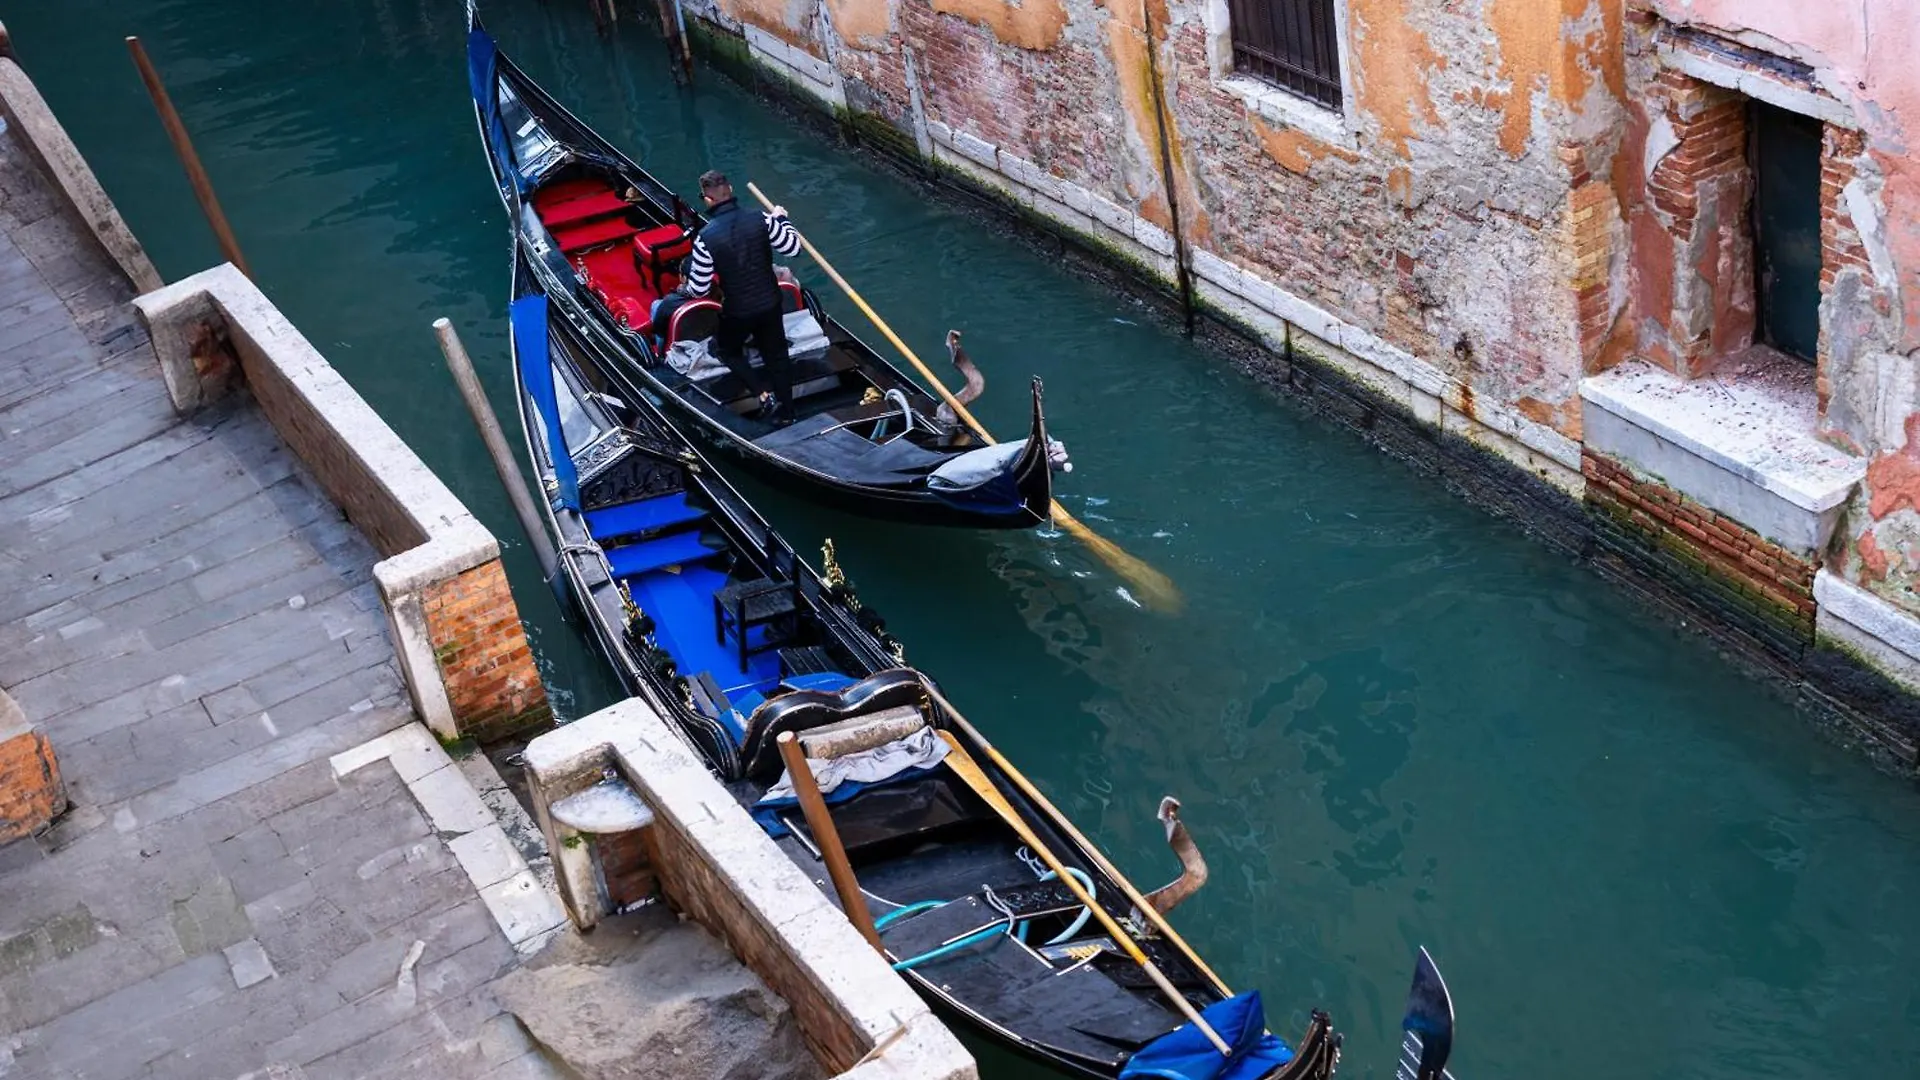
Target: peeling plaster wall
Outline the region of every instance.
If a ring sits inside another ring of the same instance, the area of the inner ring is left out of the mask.
[[[1226,79],[1225,4],[1177,0],[826,0],[850,99],[907,130],[914,114],[906,65],[910,53],[924,121],[982,141],[1170,231],[1176,202],[1187,242],[1432,365],[1458,384],[1446,403],[1470,415],[1479,404],[1499,405],[1575,439],[1579,431],[1577,381],[1585,371],[1569,201],[1575,175],[1611,170],[1621,109],[1621,0],[1343,0],[1343,67],[1353,99],[1338,113],[1299,100],[1276,112],[1253,101],[1242,80]],[[781,0],[723,0],[736,15],[754,22]],[[804,37],[799,9],[789,2],[788,38]],[[1166,127],[1171,170],[1162,170],[1161,127]],[[1154,67],[1164,92],[1164,109],[1155,110]]]
[[[1828,139],[1831,214],[1838,237],[1825,243],[1827,286],[1822,308],[1823,438],[1869,458],[1867,479],[1850,506],[1830,561],[1844,578],[1920,616],[1920,329],[1920,62],[1920,0],[1868,0],[1846,4],[1811,4],[1793,0],[1655,0],[1652,7],[1663,20],[1706,29],[1811,67],[1818,88],[1839,101],[1860,136],[1847,146]]]

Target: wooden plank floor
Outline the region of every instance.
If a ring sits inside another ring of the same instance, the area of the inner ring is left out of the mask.
[[[0,135],[0,683],[51,738],[75,807],[44,835],[0,848],[0,1077],[543,1077],[547,1069],[489,987],[517,958],[467,877],[386,761],[336,779],[327,758],[412,720],[370,573],[376,554],[313,484],[243,394],[188,419],[173,413],[126,283],[77,229],[10,134]]]

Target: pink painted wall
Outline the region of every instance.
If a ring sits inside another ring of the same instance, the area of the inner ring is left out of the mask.
[[[1868,149],[1885,174],[1882,207],[1887,246],[1897,268],[1898,283],[1880,282],[1881,287],[1897,289],[1895,300],[1904,314],[1900,345],[1905,351],[1920,347],[1920,0],[1654,0],[1652,7],[1666,20],[1709,28],[1811,65],[1824,89],[1851,105],[1868,139]]]

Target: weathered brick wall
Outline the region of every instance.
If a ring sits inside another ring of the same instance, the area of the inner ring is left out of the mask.
[[[1717,359],[1751,344],[1755,318],[1754,267],[1748,211],[1753,182],[1746,158],[1747,127],[1744,98],[1675,71],[1663,70],[1649,88],[1648,108],[1658,108],[1655,120],[1657,147],[1671,147],[1650,165],[1636,236],[1633,264],[1642,333],[1638,353],[1687,378],[1707,373]]]
[[[660,880],[654,870],[642,830],[592,837],[595,859],[606,887],[608,902],[614,911],[657,894]]]
[[[1803,641],[1813,637],[1815,606],[1812,589],[1816,566],[1810,559],[1771,542],[1732,519],[1699,504],[1649,478],[1642,477],[1617,462],[1589,451],[1582,456],[1588,503],[1626,529],[1631,529],[1678,560],[1679,567],[1706,577],[1717,586],[1725,601],[1753,618],[1775,624]]]
[[[496,558],[423,589],[422,600],[430,640],[454,714],[459,720],[462,734],[485,741],[510,734],[546,720],[549,714],[545,693],[501,562]]]
[[[1862,134],[1829,124],[1823,130],[1820,200],[1821,267],[1820,282],[1823,297],[1832,296],[1843,273],[1859,276],[1871,272],[1866,250],[1845,201],[1845,189],[1857,176],[1856,162],[1863,152],[1864,140]],[[1832,397],[1836,323],[1834,305],[1829,305],[1828,315],[1820,320],[1816,386],[1824,436],[1857,454],[1861,450],[1858,439],[1828,419]]]
[[[808,40],[816,10],[746,0],[716,0],[723,17],[759,26],[834,62],[853,108],[897,127],[909,141],[918,118],[1010,156],[1046,181],[1062,181],[1171,232],[1176,201],[1186,242],[1437,368],[1460,390],[1443,396],[1471,417],[1476,406],[1505,408],[1575,439],[1579,430],[1578,383],[1620,305],[1609,282],[1618,212],[1604,194],[1618,139],[1607,120],[1621,108],[1620,7],[1574,0],[1468,9],[1440,0],[1346,0],[1350,106],[1303,125],[1280,120],[1230,85],[1217,55],[1224,26],[1214,0],[1106,4],[1082,0],[834,0],[825,7],[839,38],[831,51]],[[1166,129],[1174,190],[1167,192],[1156,112]],[[1578,208],[1568,208],[1575,183],[1592,185]],[[1150,66],[1158,72],[1165,108],[1157,110]]]
[[[30,835],[43,828],[67,808],[67,799],[53,747],[40,730],[28,724],[11,698],[0,690],[0,845]]]

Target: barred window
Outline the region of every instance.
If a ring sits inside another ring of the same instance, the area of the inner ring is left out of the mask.
[[[1234,69],[1238,73],[1261,79],[1328,108],[1339,109],[1342,100],[1334,0],[1229,0]]]

